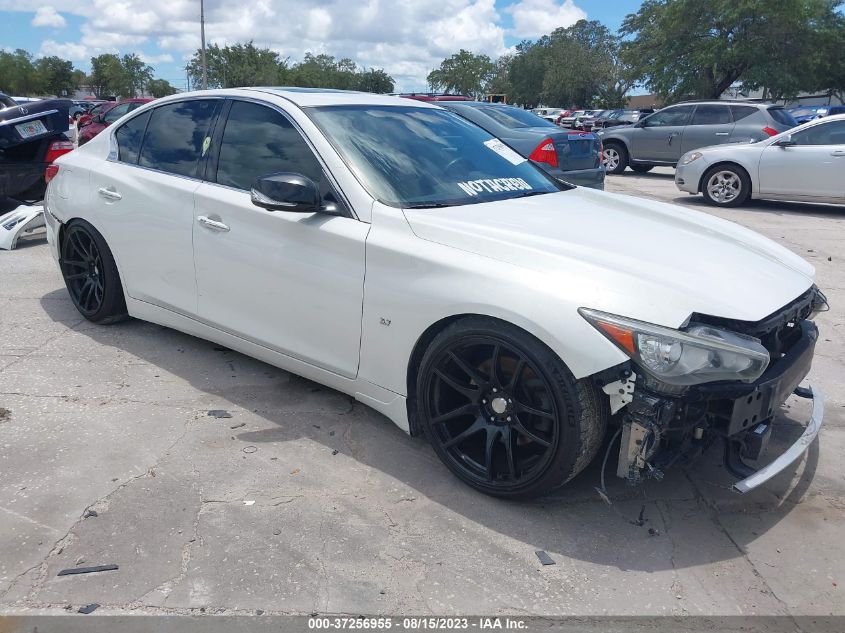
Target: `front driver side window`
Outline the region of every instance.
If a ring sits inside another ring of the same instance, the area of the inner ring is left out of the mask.
[[[651,115],[644,121],[644,127],[654,127],[685,126],[695,106],[689,105],[684,106],[680,106],[668,108]]]
[[[311,149],[291,122],[279,112],[266,106],[244,101],[234,101],[227,120],[221,143],[216,178],[218,184],[249,191],[256,178],[276,172],[291,172],[305,175],[320,186],[324,180],[322,168]]]
[[[793,134],[790,138],[798,145],[845,145],[845,121],[830,121],[832,122],[822,123]]]

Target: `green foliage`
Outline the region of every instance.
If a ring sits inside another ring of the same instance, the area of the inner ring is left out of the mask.
[[[148,82],[146,87],[149,94],[154,98],[158,98],[174,94],[178,91],[166,80],[162,79],[153,79]]]
[[[439,67],[428,74],[427,81],[432,90],[440,90],[479,98],[485,93],[488,83],[494,75],[496,68],[488,55],[476,55],[462,48],[459,52],[442,61]]]
[[[18,49],[13,52],[0,50],[0,91],[8,94],[21,96],[39,94],[43,89],[43,82],[34,64],[32,55],[24,50]]]
[[[835,12],[842,0],[652,0],[645,0],[638,12],[626,17],[621,32],[632,39],[623,45],[622,57],[649,88],[664,98],[717,98],[734,83],[741,81],[745,88],[763,88],[774,98],[795,96],[801,90],[815,91],[824,83],[824,56],[841,58],[842,48],[830,48],[839,36],[841,42],[842,16]]]
[[[382,69],[360,70],[352,60],[345,58],[338,60],[327,54],[314,55],[308,52],[300,63],[291,65],[277,53],[267,48],[258,48],[251,42],[222,47],[212,45],[206,48],[207,79],[209,88],[221,87],[226,88],[263,85],[281,85],[358,90],[370,92],[392,92],[394,83],[392,78]],[[194,53],[187,69],[192,82],[197,87],[201,86],[202,76],[201,50]]]
[[[71,96],[78,85],[72,62],[60,58],[56,56],[49,56],[37,60],[34,65],[35,70],[38,75],[42,90],[45,93],[60,96]]]

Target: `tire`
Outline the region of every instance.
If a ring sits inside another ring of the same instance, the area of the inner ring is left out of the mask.
[[[60,250],[60,268],[71,299],[81,315],[91,322],[102,324],[116,323],[128,318],[124,295],[120,278],[112,253],[101,234],[89,222],[78,219],[72,221],[64,228]]]
[[[629,162],[629,156],[626,148],[622,144],[616,143],[609,143],[604,145],[603,154],[603,162],[606,168],[606,172],[614,175],[623,173]]]
[[[646,173],[652,170],[654,167],[653,165],[633,164],[630,166],[633,171],[637,173]]]
[[[742,205],[748,198],[751,192],[751,185],[750,178],[745,170],[735,165],[716,165],[707,171],[702,179],[701,191],[706,202],[712,205],[720,207],[736,207]]]
[[[593,459],[604,437],[609,415],[606,398],[590,380],[576,380],[563,362],[539,340],[512,325],[487,317],[467,317],[448,326],[435,337],[422,357],[416,383],[416,415],[422,429],[440,459],[461,480],[483,493],[502,498],[527,499],[549,492],[573,478]]]

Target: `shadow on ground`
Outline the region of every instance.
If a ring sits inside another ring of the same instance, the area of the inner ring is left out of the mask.
[[[291,416],[285,405],[318,394],[328,400],[347,397],[210,343],[160,326],[132,320],[113,326],[86,325],[76,331],[101,345],[124,351],[190,383],[196,391],[211,394],[237,408],[250,411],[272,423],[262,430],[241,432],[232,438],[246,446],[308,440],[324,445],[328,461],[333,449],[410,487],[427,499],[485,528],[538,548],[599,565],[649,572],[683,568],[742,557],[747,544],[776,525],[801,501],[812,482],[819,456],[818,443],[813,444],[806,459],[761,489],[744,496],[730,492],[731,476],[721,468],[722,454],[716,445],[695,463],[668,472],[663,482],[651,481],[640,489],[628,490],[608,471],[609,491],[614,505],[602,503],[595,489],[599,482],[601,458],[607,446],[581,475],[552,495],[529,502],[500,501],[477,493],[456,480],[439,461],[423,439],[409,437],[384,417],[356,402],[343,417],[344,429],[329,433],[306,416]],[[780,413],[770,447],[774,455],[800,436],[807,411],[800,402]],[[225,382],[209,379],[209,363],[271,377],[264,385],[243,385],[236,379]],[[43,296],[41,306],[54,321],[68,320],[69,302],[63,289]],[[720,518],[731,513],[733,522],[748,520],[748,529],[727,531]],[[239,475],[249,463],[239,465]],[[615,460],[610,460],[609,470],[613,471]]]

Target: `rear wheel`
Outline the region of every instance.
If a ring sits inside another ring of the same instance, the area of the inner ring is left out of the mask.
[[[611,174],[621,174],[628,165],[629,159],[628,153],[626,149],[623,145],[616,143],[609,143],[604,145],[603,154],[603,161],[607,172]]]
[[[637,173],[646,173],[652,170],[655,167],[652,165],[632,164],[630,166],[633,171]]]
[[[102,235],[90,224],[82,220],[74,220],[68,224],[63,233],[60,264],[62,274],[73,303],[81,314],[90,321],[103,324],[117,322],[127,318],[126,306],[119,274],[112,254]]]
[[[542,494],[565,483],[583,469],[595,454],[604,435],[607,419],[606,400],[589,381],[576,380],[562,361],[545,345],[524,331],[497,320],[481,317],[471,317],[452,324],[438,335],[423,356],[417,381],[417,414],[425,433],[439,457],[454,474],[471,486],[490,495],[511,498],[528,498]]]
[[[745,203],[751,192],[751,185],[749,176],[743,169],[732,165],[717,165],[706,172],[702,180],[702,193],[706,201],[714,206],[729,207],[735,207]]]

